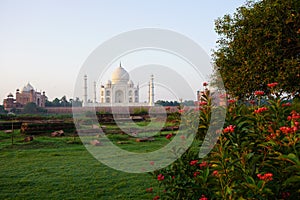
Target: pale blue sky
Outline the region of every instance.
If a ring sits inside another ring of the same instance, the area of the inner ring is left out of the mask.
[[[135,0],[110,0],[102,1],[90,0],[86,1],[72,0],[0,0],[0,81],[1,85],[0,94],[1,103],[9,92],[15,94],[15,90],[30,82],[37,90],[45,90],[50,100],[65,95],[69,98],[73,97],[73,91],[76,78],[81,66],[92,51],[103,42],[112,37],[123,32],[146,27],[169,29],[185,35],[199,44],[210,55],[211,49],[215,48],[217,36],[214,31],[214,20],[226,14],[234,12],[236,8],[244,4],[246,0],[213,0],[205,1],[153,0],[149,1]]]

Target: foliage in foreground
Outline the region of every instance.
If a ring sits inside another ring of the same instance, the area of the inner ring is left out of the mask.
[[[300,194],[300,142],[300,116],[299,111],[291,110],[291,104],[286,102],[282,99],[275,98],[269,101],[268,106],[256,105],[249,106],[243,105],[238,105],[235,100],[231,100],[228,108],[225,125],[218,142],[209,154],[203,159],[199,159],[198,154],[201,142],[199,139],[195,141],[188,151],[178,160],[166,168],[157,171],[153,173],[154,178],[158,180],[160,186],[164,192],[157,193],[160,199],[197,199],[201,200],[214,199],[297,199]],[[210,109],[209,104],[202,106],[203,111],[200,116],[200,126],[198,134],[203,134],[203,127],[201,124],[209,124],[208,112],[204,112]],[[198,136],[197,138],[203,138],[202,136]]]

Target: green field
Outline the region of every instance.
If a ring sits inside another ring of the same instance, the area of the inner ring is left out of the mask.
[[[11,145],[11,139],[10,135],[1,131],[0,136],[0,199],[152,199],[154,194],[146,192],[146,188],[153,187],[154,191],[158,191],[157,182],[148,174],[130,174],[114,170],[102,164],[88,153],[78,137],[74,139],[71,134],[60,138],[55,138],[47,136],[35,136],[34,140],[27,143],[23,142],[24,136],[15,131],[14,145]],[[113,142],[122,141],[128,141],[128,143],[120,145],[123,148],[130,151],[139,151],[137,150],[150,151],[160,147],[168,142],[164,137],[157,137],[155,141],[144,143],[138,143],[131,139],[126,135],[116,135],[109,137]]]

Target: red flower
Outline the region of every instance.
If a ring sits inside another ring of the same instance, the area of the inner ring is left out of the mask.
[[[187,138],[183,135],[180,136],[180,138],[183,140]]]
[[[264,91],[256,91],[253,93],[257,96],[261,96],[264,95]]]
[[[146,192],[148,192],[152,193],[153,192],[153,188],[151,187],[149,188],[148,189],[147,187]]]
[[[281,132],[287,135],[287,134],[292,133],[294,132],[293,128],[282,126],[284,127],[281,127],[279,128]]]
[[[257,102],[254,100],[250,100],[249,103],[253,105]]]
[[[272,88],[278,85],[278,83],[276,82],[272,83],[267,84],[268,87]]]
[[[268,110],[268,108],[264,107],[260,107],[262,108],[259,108],[255,110],[254,109],[254,113],[258,114]]]
[[[209,84],[206,82],[204,82],[203,85],[205,87]]]
[[[150,161],[150,165],[154,165],[155,164],[154,161]]]
[[[178,111],[180,114],[184,113],[184,111],[185,110],[181,109]]]
[[[161,174],[160,174],[157,176],[157,180],[160,181],[164,180],[164,176]]]
[[[198,105],[202,106],[207,105],[207,102],[206,101],[202,101],[198,103],[200,104]]]
[[[218,176],[218,174],[219,174],[217,170],[214,170],[212,174],[214,176]]]
[[[153,199],[153,200],[157,200],[161,198],[159,196],[155,196]]]
[[[290,195],[290,193],[288,192],[283,192],[282,194],[282,198],[285,199],[287,199]]]
[[[172,139],[170,138],[174,135],[172,134],[168,134],[167,136],[166,134],[166,139]]]
[[[199,200],[208,200],[207,196],[206,198],[205,195],[201,195],[201,199],[200,197]]]
[[[192,160],[191,162],[190,160],[190,165],[193,166],[197,164],[198,160]]]
[[[231,100],[228,100],[228,103],[232,104],[236,102],[237,101],[233,99],[229,99]]]
[[[283,107],[287,107],[291,106],[291,103],[289,102],[288,103],[284,103],[280,105]]]
[[[261,180],[267,181],[271,181],[273,178],[272,179],[273,175],[272,173],[267,173],[263,175],[261,174],[257,174],[257,177]]]
[[[193,176],[196,177],[201,174],[199,173],[201,172],[197,171],[195,172],[194,172]]]
[[[209,164],[205,161],[202,161],[199,165],[200,168],[205,167]]]
[[[226,133],[230,133],[228,132],[233,133],[234,132],[235,126],[231,125],[227,126],[229,127],[224,128],[223,132]]]

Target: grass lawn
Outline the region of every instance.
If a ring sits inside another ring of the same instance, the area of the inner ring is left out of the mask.
[[[10,135],[0,131],[0,199],[152,199],[154,194],[146,192],[146,188],[153,187],[154,191],[158,190],[157,183],[149,174],[130,174],[114,170],[102,164],[91,155],[80,142],[76,143],[69,143],[74,139],[70,136],[66,136],[61,138],[53,138],[45,136],[36,136],[33,141],[26,143],[21,141],[25,138],[16,131],[14,140],[15,144],[11,145]],[[122,144],[124,149],[135,151],[142,149],[146,152],[157,148],[168,142],[165,138],[161,137],[153,142],[143,143],[137,143],[130,140],[128,144]],[[119,140],[126,140],[127,136],[117,135],[110,138],[115,142]],[[75,139],[79,142],[79,137]]]

